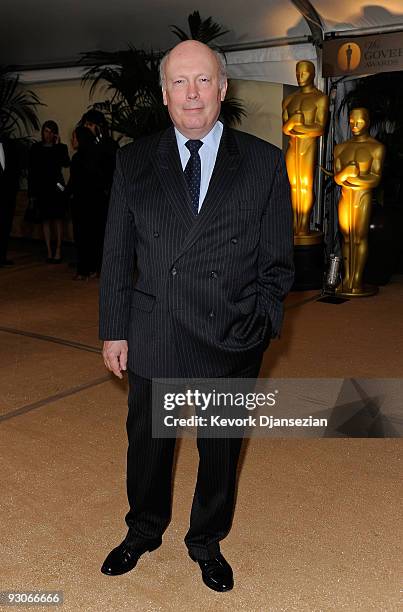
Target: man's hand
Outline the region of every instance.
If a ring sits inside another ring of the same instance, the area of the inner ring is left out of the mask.
[[[104,341],[102,354],[106,368],[115,374],[118,378],[122,379],[123,377],[122,371],[126,371],[127,367],[128,344],[126,340],[115,340],[111,341]]]

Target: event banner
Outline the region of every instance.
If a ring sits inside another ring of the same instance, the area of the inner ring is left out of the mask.
[[[398,33],[394,32],[380,35],[365,36],[348,39],[340,38],[324,41],[323,48],[323,63],[322,76],[327,77],[372,74],[382,72],[403,70],[403,32]]]

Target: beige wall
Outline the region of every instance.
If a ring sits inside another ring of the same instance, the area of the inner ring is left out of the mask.
[[[93,99],[89,99],[89,85],[82,87],[80,78],[75,80],[29,84],[29,88],[35,92],[45,106],[39,107],[39,113],[40,122],[51,119],[58,123],[62,142],[68,144],[71,156],[71,135],[75,126],[83,114],[93,102],[108,99],[108,94],[103,87],[98,89]],[[229,95],[237,97],[241,99],[248,113],[238,128],[244,131],[253,134],[278,146],[282,147],[281,114],[281,105],[283,94],[283,85],[262,82],[239,80],[232,80]],[[23,216],[26,206],[26,195],[22,192],[19,197],[13,227],[13,236],[29,236],[37,238],[41,237],[41,229],[37,226],[28,225],[23,222]],[[70,240],[72,235],[70,224],[66,224],[65,238]],[[40,138],[39,132],[35,137]]]
[[[281,107],[283,95],[283,85],[257,81],[237,80],[232,80],[229,95],[240,98],[245,106],[248,116],[244,118],[239,129],[257,136],[281,148],[282,146],[282,130]]]
[[[257,81],[237,80],[232,80],[229,95],[237,97],[241,99],[248,113],[239,129],[251,133],[280,147],[282,146],[282,135],[281,106],[283,95],[283,85]],[[54,119],[59,125],[62,141],[70,146],[71,133],[74,127],[83,114],[93,102],[108,99],[108,93],[103,89],[97,91],[93,99],[89,99],[89,86],[82,87],[80,80],[74,80],[30,85],[31,88],[47,106],[40,107],[39,114],[41,122],[47,119]]]
[[[82,86],[80,78],[75,80],[38,83],[30,83],[26,86],[36,93],[44,106],[38,107],[38,114],[41,125],[45,120],[55,120],[59,127],[62,142],[68,145],[70,155],[72,155],[71,142],[72,131],[82,115],[94,101],[107,99],[107,94],[101,90],[92,101],[89,96],[90,85]],[[41,226],[24,223],[23,217],[27,204],[26,192],[22,191],[19,195],[13,225],[12,235],[34,238],[42,238]],[[71,223],[67,220],[65,225],[64,240],[72,240],[72,234]],[[40,140],[40,131],[33,136]],[[68,179],[68,170],[65,170],[65,178]],[[27,187],[23,183],[22,188]]]
[[[66,143],[72,152],[70,143],[72,131],[83,114],[94,101],[101,101],[107,98],[107,94],[103,92],[95,95],[94,99],[89,99],[89,85],[81,86],[81,80],[77,80],[30,84],[29,88],[35,92],[45,106],[39,107],[39,117],[42,124],[46,120],[51,119],[58,123],[62,142]],[[39,139],[40,135],[38,132],[37,136]]]

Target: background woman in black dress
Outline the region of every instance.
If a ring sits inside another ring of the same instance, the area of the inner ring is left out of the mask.
[[[32,145],[30,152],[28,183],[28,194],[30,198],[34,198],[42,221],[44,234],[47,250],[47,262],[52,263],[60,263],[62,259],[61,252],[63,219],[66,213],[66,197],[64,191],[65,185],[62,168],[70,165],[67,146],[60,143],[59,131],[58,126],[54,121],[48,120],[42,125],[42,140]],[[51,221],[55,226],[57,242],[54,258],[51,247]]]

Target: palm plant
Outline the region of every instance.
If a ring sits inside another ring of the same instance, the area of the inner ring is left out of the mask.
[[[130,46],[127,50],[120,50],[115,52],[95,51],[84,53],[83,58],[86,63],[94,64],[86,72],[83,78],[83,82],[92,82],[89,95],[93,96],[95,91],[102,81],[106,86],[107,91],[111,93],[111,98],[105,101],[95,103],[94,107],[104,112],[112,130],[135,139],[140,136],[150,134],[166,127],[169,123],[169,116],[163,103],[161,89],[159,83],[159,73],[158,66],[163,53],[150,51],[146,52]]]
[[[40,124],[36,111],[36,107],[42,104],[36,94],[31,91],[24,88],[19,82],[19,76],[14,73],[11,68],[0,66],[0,138],[13,141],[13,146],[17,168],[19,174],[25,174],[28,161],[28,149],[32,142],[31,131],[39,129]]]
[[[165,51],[146,51],[130,46],[127,50],[122,50],[114,52],[94,51],[83,53],[81,62],[91,66],[84,75],[83,82],[92,82],[90,93],[93,97],[96,88],[102,83],[111,94],[110,99],[94,103],[94,107],[104,112],[112,130],[134,139],[156,132],[170,125],[170,119],[166,108],[163,104],[162,94],[159,79],[159,63]],[[211,17],[203,20],[197,10],[188,17],[189,35],[176,26],[171,26],[171,31],[181,40],[194,39],[211,45],[212,41],[226,33],[221,26],[213,21]],[[241,101],[235,98],[229,98],[222,105],[222,115],[229,124],[240,123],[242,116],[246,114]]]
[[[176,25],[171,26],[171,32],[178,36],[181,41],[192,39],[197,40],[211,46],[212,41],[228,32],[228,30],[224,30],[221,25],[213,21],[211,16],[203,20],[197,10],[188,16],[188,21],[190,36]]]
[[[0,134],[6,138],[28,137],[31,131],[39,129],[40,125],[36,112],[36,107],[42,104],[35,93],[22,87],[19,82],[19,76],[12,73],[11,69],[0,65]]]

